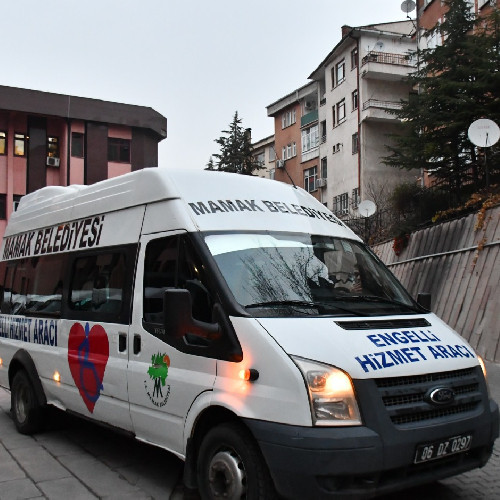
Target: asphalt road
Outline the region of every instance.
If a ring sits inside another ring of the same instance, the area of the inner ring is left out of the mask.
[[[10,393],[0,388],[0,500],[44,499],[59,500],[116,499],[125,500],[160,499],[181,500],[185,498],[194,499],[197,495],[184,495],[180,481],[182,474],[182,462],[170,453],[57,411],[51,412],[52,419],[47,430],[43,433],[33,436],[24,436],[17,433],[10,416]],[[486,467],[433,484],[382,497],[387,500],[414,500],[500,499],[500,438],[495,444],[494,452]],[[492,397],[500,402],[500,364],[487,364]]]

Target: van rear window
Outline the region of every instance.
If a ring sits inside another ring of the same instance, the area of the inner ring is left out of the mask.
[[[63,284],[63,275],[67,257],[61,253],[57,255],[49,255],[27,259],[22,259],[0,263],[0,275],[3,285],[1,292],[0,309],[3,314],[24,315],[39,315],[61,316],[61,311]]]

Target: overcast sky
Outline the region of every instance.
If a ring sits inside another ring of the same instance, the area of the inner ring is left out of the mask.
[[[168,167],[204,168],[211,155],[219,150],[215,141],[228,126],[237,110],[245,128],[251,128],[253,142],[274,133],[273,120],[267,116],[266,106],[308,82],[307,77],[341,39],[341,25],[357,26],[405,19],[400,0],[211,0],[83,0],[2,0],[2,36],[4,47],[0,84],[4,85],[152,107],[168,119],[168,137],[159,145],[159,165]]]

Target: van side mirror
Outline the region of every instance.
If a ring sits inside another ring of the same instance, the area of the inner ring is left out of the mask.
[[[165,330],[166,334],[176,339],[181,339],[187,335],[201,338],[207,340],[217,340],[221,335],[219,323],[210,323],[197,320],[192,317],[192,301],[190,292],[185,289],[172,289],[165,290],[163,298],[163,313]]]
[[[428,310],[429,312],[431,309],[431,301],[432,297],[430,293],[419,293],[417,296],[417,303],[422,307]]]

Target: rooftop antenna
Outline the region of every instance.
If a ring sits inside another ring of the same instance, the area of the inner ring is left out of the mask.
[[[406,15],[407,19],[409,19],[412,23],[415,30],[417,30],[417,28],[416,24],[413,19],[410,18],[409,14],[415,10],[416,6],[416,4],[414,0],[404,0],[401,5],[401,9]]]
[[[401,5],[401,9],[407,16],[409,19],[409,13],[416,9],[416,4],[414,0],[404,0]]]

